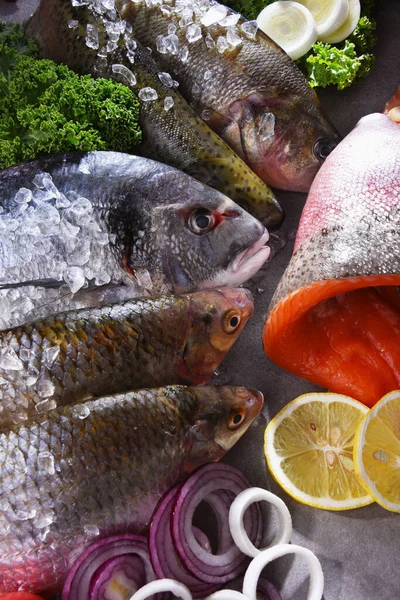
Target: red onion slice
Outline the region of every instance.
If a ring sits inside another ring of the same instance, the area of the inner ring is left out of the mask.
[[[177,494],[172,517],[172,537],[175,547],[183,565],[197,578],[208,583],[222,584],[231,580],[244,571],[249,561],[235,545],[230,534],[228,520],[229,510],[228,493],[232,501],[241,492],[252,485],[242,472],[229,465],[219,463],[206,465],[197,470],[180,488]],[[193,516],[197,507],[203,500],[209,503],[214,509],[220,529],[221,523],[220,541],[217,554],[210,554],[203,549],[195,538],[193,531]],[[259,522],[261,513],[258,505],[253,504],[246,513],[246,517],[250,519],[249,536],[254,544],[260,543],[261,535]]]
[[[101,586],[96,584],[101,580],[104,584],[102,577],[104,569],[113,573],[113,565],[121,569],[121,559],[126,556],[126,573],[132,573],[133,566],[138,566],[141,562],[141,571],[132,579],[133,583],[142,581],[149,582],[156,578],[151,563],[147,547],[147,541],[145,537],[132,534],[123,534],[109,537],[98,541],[87,548],[74,564],[69,572],[62,591],[62,600],[103,600],[104,596],[94,594],[100,591]],[[140,563],[133,559],[140,558]],[[113,562],[118,559],[118,563]]]
[[[155,574],[159,578],[169,578],[177,580],[187,586],[191,592],[193,598],[200,598],[216,590],[217,586],[202,582],[187,571],[182,564],[177,553],[172,541],[170,524],[172,511],[179,486],[175,486],[160,501],[154,512],[150,523],[149,536],[149,544],[150,556]],[[196,528],[194,528],[194,534],[200,545],[205,551],[210,552],[210,547],[209,540],[205,534]]]
[[[257,600],[283,600],[280,594],[276,588],[271,582],[264,578],[259,578],[257,584]]]

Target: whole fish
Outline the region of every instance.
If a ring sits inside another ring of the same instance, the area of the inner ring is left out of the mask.
[[[101,308],[67,312],[0,333],[0,386],[1,396],[0,429],[4,428],[53,408],[90,397],[147,387],[157,387],[172,384],[204,384],[209,380],[239,335],[253,311],[253,301],[248,290],[226,288],[219,291],[198,292],[191,295],[139,299]]]
[[[361,119],[355,128],[330,155],[313,183],[300,222],[292,258],[274,296],[264,331],[264,349],[271,359],[285,369],[333,391],[349,395],[371,406],[386,393],[400,386],[400,127],[383,114],[371,114]]]
[[[194,469],[203,464],[219,460],[243,434],[261,410],[264,398],[260,392],[239,387],[197,387],[171,386],[106,397],[84,403],[56,409],[0,434],[0,593],[19,590],[35,592],[56,591],[60,588],[75,558],[95,539],[118,533],[143,532],[161,495]]]
[[[272,192],[223,140],[216,135],[194,111],[176,90],[172,79],[167,73],[160,73],[148,50],[133,39],[126,24],[114,9],[110,10],[101,2],[89,0],[78,4],[68,0],[43,0],[27,25],[26,31],[39,45],[42,57],[66,64],[78,73],[89,73],[97,77],[114,78],[130,87],[139,94],[141,100],[140,121],[144,142],[143,146],[135,146],[132,150],[180,169],[222,192],[247,209],[269,227],[278,226],[284,214]]]
[[[93,306],[105,301],[116,301],[122,298],[105,294],[112,289],[139,283],[143,294],[178,293],[201,289],[240,285],[257,272],[269,255],[269,248],[265,247],[268,235],[263,225],[224,195],[171,167],[146,159],[115,152],[91,152],[86,154],[44,158],[10,168],[0,173],[0,204],[3,209],[0,215],[0,286],[6,302],[11,293],[12,300],[0,311],[3,328],[81,306]],[[123,289],[131,297],[139,292],[130,286]],[[102,289],[93,295],[85,293],[94,286]]]
[[[338,134],[321,112],[317,97],[298,68],[282,49],[256,27],[254,22],[248,22],[232,11],[212,0],[169,1],[167,10],[162,2],[143,0],[115,0],[121,16],[132,25],[134,35],[142,44],[151,48],[156,62],[163,70],[167,71],[178,81],[181,93],[196,111],[267,184],[282,189],[307,192],[316,173],[338,141]]]

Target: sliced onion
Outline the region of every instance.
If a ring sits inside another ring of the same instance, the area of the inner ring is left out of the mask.
[[[181,583],[172,579],[161,579],[150,582],[134,593],[129,600],[145,600],[152,597],[152,595],[162,592],[171,592],[177,597],[183,600],[192,600],[192,596],[188,588]]]
[[[310,574],[310,580],[307,600],[321,600],[323,592],[324,582],[324,578],[321,565],[318,559],[313,552],[306,548],[292,544],[281,544],[267,549],[256,556],[251,562],[245,574],[243,582],[243,594],[255,599],[260,574],[264,567],[270,562],[287,554],[298,554],[305,558],[309,568]]]
[[[276,588],[271,582],[264,578],[260,577],[257,583],[257,597],[260,600],[283,600],[280,594]]]
[[[252,485],[241,471],[229,465],[219,463],[206,465],[197,470],[180,488],[177,494],[172,517],[172,538],[176,549],[183,565],[197,578],[208,583],[222,584],[231,580],[244,571],[249,559],[235,546],[229,531],[228,517],[229,513],[229,505],[240,492]],[[217,518],[219,533],[218,547],[217,554],[211,554],[203,549],[197,541],[193,532],[193,516],[196,509],[203,500],[210,504],[214,511]],[[250,524],[249,530],[249,536],[253,543],[258,544],[261,538],[260,522],[261,518],[259,506],[253,504],[247,513]]]
[[[224,589],[214,593],[207,597],[203,600],[253,600],[247,596],[244,596],[242,593],[235,590],[228,589]]]
[[[240,493],[235,499],[230,507],[229,516],[230,531],[233,539],[242,552],[253,558],[263,550],[256,548],[249,538],[245,530],[243,521],[246,511],[253,502],[265,501],[273,505],[277,510],[278,518],[278,531],[270,546],[282,543],[289,543],[292,533],[292,521],[290,513],[286,505],[281,498],[270,492],[261,488],[252,487]]]
[[[148,582],[156,579],[151,563],[148,551],[146,538],[135,534],[123,534],[102,539],[88,547],[73,565],[68,575],[62,591],[62,600],[103,600],[97,594],[104,588],[105,582],[103,575],[106,571],[111,577],[117,568],[121,572],[123,563],[125,573],[132,585],[132,594],[143,582]]]
[[[152,516],[149,532],[149,544],[150,556],[155,574],[159,578],[171,578],[179,581],[188,587],[194,598],[199,598],[216,590],[217,585],[202,582],[187,571],[183,566],[172,542],[170,525],[172,512],[177,491],[180,486],[175,486],[161,499]],[[197,528],[193,528],[195,537],[202,548],[206,551],[210,552],[210,546],[208,538],[202,531]]]

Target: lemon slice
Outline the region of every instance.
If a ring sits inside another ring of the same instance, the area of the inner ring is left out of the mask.
[[[354,457],[356,473],[371,496],[383,507],[394,512],[400,512],[400,389],[385,395],[366,415],[356,429],[354,448]]]
[[[355,400],[343,395],[331,393],[310,393],[298,397],[287,405],[274,417],[266,428],[264,449],[267,462],[271,474],[287,493],[297,500],[310,506],[330,510],[346,510],[370,504],[373,500],[358,481],[355,474],[353,459],[353,445],[355,430],[360,421],[368,411],[367,407]]]

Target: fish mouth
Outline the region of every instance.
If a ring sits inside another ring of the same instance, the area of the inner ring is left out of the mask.
[[[269,234],[266,229],[260,238],[245,250],[238,254],[228,267],[228,271],[237,274],[254,271],[253,275],[258,271],[270,255],[270,248],[265,245],[269,239]]]

